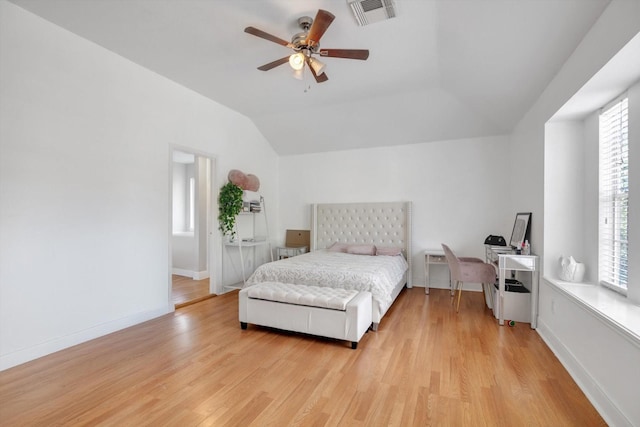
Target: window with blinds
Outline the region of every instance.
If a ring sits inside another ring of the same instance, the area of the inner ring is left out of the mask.
[[[604,108],[600,115],[599,122],[599,145],[600,149],[599,158],[599,280],[601,284],[626,294],[627,286],[628,260],[628,205],[629,185],[628,174],[629,170],[628,141],[628,98],[625,96]]]

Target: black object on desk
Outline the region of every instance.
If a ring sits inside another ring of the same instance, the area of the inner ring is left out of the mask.
[[[507,246],[506,241],[504,237],[502,236],[493,235],[489,235],[485,240],[484,243],[485,245],[498,246]]]

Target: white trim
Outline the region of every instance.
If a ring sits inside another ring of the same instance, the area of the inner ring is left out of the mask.
[[[172,268],[171,272],[172,272],[173,275],[177,275],[187,277],[193,278],[195,273],[193,270],[182,269],[178,268]]]
[[[209,278],[209,272],[205,270],[203,271],[196,271],[184,269],[176,268],[172,268],[172,274],[191,278],[194,280],[200,280]]]
[[[0,371],[7,369],[53,353],[129,327],[170,313],[174,311],[174,306],[172,304],[158,309],[139,313],[102,324],[36,345],[7,354],[0,357]]]
[[[206,271],[193,272],[193,274],[192,278],[195,280],[201,280],[209,278],[209,272],[205,270]]]
[[[580,363],[567,347],[554,335],[544,321],[539,319],[536,331],[558,359],[589,400],[609,425],[633,427],[633,424],[607,395],[598,383]]]

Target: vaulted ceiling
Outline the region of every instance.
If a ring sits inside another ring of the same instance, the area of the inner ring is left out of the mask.
[[[396,0],[397,17],[365,26],[358,26],[346,0],[89,0],[11,0],[15,4],[151,70],[249,117],[280,155],[284,155],[425,142],[509,133],[545,88],[611,0]],[[314,17],[318,9],[325,9],[337,16],[320,41],[323,48],[370,49],[370,58],[364,61],[322,57],[329,80],[319,85],[308,72],[302,80],[294,79],[287,63],[264,73],[257,67],[290,54],[287,48],[243,32],[250,25],[289,41],[299,30],[296,19],[306,15]]]

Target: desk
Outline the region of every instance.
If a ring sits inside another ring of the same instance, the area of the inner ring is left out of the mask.
[[[497,310],[497,315],[500,325],[504,325],[505,282],[509,271],[521,271],[530,272],[532,276],[531,287],[531,329],[537,328],[538,300],[539,278],[539,258],[535,255],[523,255],[512,253],[501,248],[485,245],[487,262],[493,263],[497,262],[499,274],[498,303],[494,310]]]
[[[430,289],[430,271],[431,265],[445,265],[448,271],[448,264],[445,255],[444,251],[441,249],[428,249],[424,251],[424,262],[425,284],[425,294],[429,295]],[[453,288],[451,284],[451,280],[449,278],[449,283],[451,294],[453,296]]]
[[[233,289],[242,289],[246,284],[246,278],[247,278],[244,255],[244,250],[251,251],[252,253],[251,268],[255,270],[257,263],[256,248],[268,245],[267,249],[271,256],[271,260],[273,261],[273,256],[271,253],[271,248],[268,240],[258,240],[242,241],[236,240],[232,242],[225,242],[223,245],[227,254],[231,265],[237,274],[238,273],[237,268],[233,261],[232,257],[228,253],[228,248],[236,248],[238,253],[240,264],[240,271],[242,278],[242,285],[227,285],[226,288]]]

